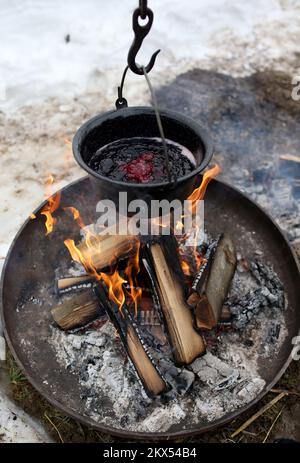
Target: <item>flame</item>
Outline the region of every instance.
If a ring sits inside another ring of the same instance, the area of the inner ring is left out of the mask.
[[[204,263],[205,259],[203,258],[195,246],[193,249],[193,256],[196,269],[196,272],[198,272],[198,271],[203,263]]]
[[[181,265],[184,275],[189,276],[192,274],[191,271],[190,266],[185,258],[186,257],[182,254],[180,254],[180,259]]]
[[[188,198],[188,200],[192,201],[194,203],[192,207],[193,212],[195,210],[196,202],[203,199],[205,195],[207,187],[210,181],[219,174],[221,170],[219,166],[220,165],[216,165],[204,173],[200,186],[194,190]]]
[[[75,244],[74,240],[72,239],[67,239],[63,242],[67,248],[68,249],[71,256],[74,261],[79,263],[82,264],[86,271],[88,273],[93,276],[96,280],[100,280],[100,276],[95,268],[92,263],[92,259],[90,254],[88,257],[89,258],[85,258],[78,247]]]
[[[100,274],[101,277],[105,283],[108,289],[109,299],[115,303],[116,303],[119,308],[120,312],[125,302],[125,295],[123,287],[123,283],[127,283],[127,280],[123,279],[120,275],[118,271],[119,270],[115,270],[113,274],[111,275],[106,274],[102,272]]]
[[[68,249],[73,260],[81,264],[90,275],[94,277],[97,282],[101,280],[107,285],[109,299],[116,304],[121,312],[121,310],[128,296],[134,306],[135,317],[137,316],[138,304],[142,294],[142,290],[137,283],[137,276],[140,271],[139,261],[140,245],[140,241],[136,239],[135,253],[129,257],[126,268],[124,272],[124,277],[120,274],[116,265],[115,259],[112,259],[113,270],[109,273],[98,272],[93,263],[93,252],[86,252],[83,254],[72,239],[66,239],[64,243]],[[198,271],[204,260],[198,251],[196,247],[191,249],[188,257],[180,246],[180,256],[182,268],[185,275],[191,275]],[[92,229],[86,228],[79,212],[75,207],[70,206],[63,209],[70,212],[80,228],[85,228],[86,231],[85,242],[86,247],[90,249],[96,245],[101,247],[101,239],[99,242],[99,236],[93,233]],[[188,199],[192,201],[192,208],[198,200],[203,199],[209,182],[214,177],[220,172],[220,168],[216,165],[205,173],[200,186],[195,189]],[[183,222],[177,221],[175,228],[179,230],[183,229]],[[164,226],[161,219],[154,219],[155,223],[161,227]],[[129,289],[124,288],[125,283],[129,283]]]
[[[84,228],[85,226],[85,225],[79,212],[76,208],[72,206],[68,206],[63,208],[64,211],[70,211],[74,219],[78,224],[80,228]]]
[[[175,230],[178,231],[182,231],[184,229],[184,225],[183,225],[182,221],[177,221],[175,226]],[[184,217],[185,216],[180,217],[183,219]]]
[[[191,250],[189,246],[190,253],[188,255],[186,248],[179,246],[179,253],[180,261],[183,272],[186,276],[190,276],[193,275],[198,272],[201,266],[205,261],[203,257],[199,252],[195,246]]]
[[[91,252],[85,253],[84,255],[76,245],[73,239],[66,239],[64,242],[73,260],[81,264],[88,273],[98,281],[103,280],[107,287],[109,299],[117,305],[120,311],[121,311],[126,299],[123,285],[129,282],[130,290],[126,292],[133,302],[135,310],[135,314],[137,314],[137,307],[142,291],[137,285],[136,276],[140,270],[139,263],[139,254],[140,244],[139,240],[136,240],[136,249],[134,255],[129,257],[127,266],[125,270],[125,275],[128,280],[121,276],[117,268],[110,274],[99,272],[97,270],[93,264],[93,253]],[[87,228],[85,239],[85,244],[90,250],[95,244],[95,239],[99,246],[99,240],[97,235],[93,234],[91,230]],[[66,209],[71,211],[75,220],[76,220],[80,227],[84,225],[79,213],[76,208],[68,207]],[[115,260],[112,257],[112,262]]]
[[[179,246],[179,250],[181,266],[184,274],[188,276],[192,275],[198,271],[205,260],[199,252],[197,247],[198,241],[199,230],[197,229],[194,236],[193,241],[194,242],[193,246],[189,246],[189,251],[187,251],[186,247],[184,248],[184,243],[186,239],[186,234],[181,237],[177,237],[178,240],[183,246]],[[220,172],[220,168],[216,163],[216,165],[204,173],[200,186],[194,190],[188,198],[189,201],[191,201],[191,212],[195,214],[196,208],[196,202],[203,199],[205,195],[208,185],[211,179],[217,176]],[[181,221],[177,221],[175,228],[178,231],[184,228],[183,222],[184,218],[184,215],[181,216]]]
[[[54,182],[54,178],[52,174],[50,174],[46,182],[46,188],[45,195],[47,199],[48,195],[47,203],[42,209],[40,213],[46,217],[45,225],[46,229],[46,235],[50,234],[53,230],[56,222],[56,218],[54,218],[52,214],[57,210],[60,204],[61,196],[61,192],[58,192],[50,196],[51,188]],[[32,220],[36,219],[36,214],[32,213],[29,218]]]
[[[52,214],[57,210],[60,204],[61,194],[62,193],[58,192],[49,197],[47,201],[47,203],[43,208],[40,215],[44,215],[46,218],[45,224],[46,230],[46,235],[50,234],[53,230],[55,224],[57,220],[53,216]],[[52,186],[54,182],[54,178],[52,174],[50,174],[47,180],[46,185],[46,194],[48,197],[48,193]]]

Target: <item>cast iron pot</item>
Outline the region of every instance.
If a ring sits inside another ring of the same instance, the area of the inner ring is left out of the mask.
[[[165,110],[159,110],[166,138],[177,142],[186,147],[194,154],[196,161],[196,167],[192,172],[180,178],[175,182],[167,182],[144,184],[127,183],[109,178],[94,171],[87,164],[92,155],[101,147],[109,143],[123,138],[138,137],[160,137],[154,109],[150,107],[129,107],[111,111],[94,117],[83,124],[76,133],[73,140],[73,153],[77,162],[89,175],[99,199],[110,199],[118,206],[119,192],[127,192],[128,202],[135,199],[143,199],[148,205],[152,199],[166,199],[170,201],[177,199],[182,201],[188,197],[198,184],[200,174],[208,164],[212,157],[213,151],[210,139],[205,130],[200,125],[190,118],[173,111]]]

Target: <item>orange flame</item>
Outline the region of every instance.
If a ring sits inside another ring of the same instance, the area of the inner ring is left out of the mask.
[[[219,166],[216,163],[216,165],[204,173],[200,186],[194,190],[188,198],[188,200],[192,201],[194,203],[199,200],[203,199],[205,195],[207,187],[210,181],[219,174],[221,170]],[[195,209],[195,204],[193,204],[192,208]]]
[[[189,260],[187,257],[186,251],[179,247],[180,257],[181,266],[184,274],[188,276],[192,275],[199,270],[204,260],[203,255],[202,257],[197,248],[199,230],[196,230],[194,241],[194,246],[189,246],[191,254]],[[191,202],[191,212],[195,213],[196,206],[196,202],[203,199],[205,195],[208,185],[211,179],[217,176],[220,172],[220,167],[216,164],[215,166],[204,173],[200,186],[194,190],[188,198]],[[182,222],[178,221],[175,228],[177,230],[181,230],[185,227]],[[183,242],[186,237],[184,234],[183,237],[179,238],[179,242]],[[184,216],[180,217],[183,221]]]
[[[60,204],[61,194],[62,193],[58,192],[49,197],[47,201],[47,203],[43,208],[40,215],[44,215],[46,218],[45,224],[46,230],[46,235],[50,234],[53,230],[56,222],[56,218],[54,218],[52,214],[57,210]],[[47,180],[46,185],[46,194],[48,197],[48,192],[51,188],[54,182],[54,177],[50,174]]]
[[[74,240],[70,239],[65,239],[64,243],[68,249],[71,256],[74,261],[79,263],[82,264],[85,269],[87,273],[91,274],[96,280],[100,280],[100,276],[93,265],[91,256],[88,257],[88,259],[85,258],[78,247],[75,244]]]
[[[108,289],[109,299],[117,305],[120,311],[121,310],[126,300],[123,285],[129,281],[130,290],[126,292],[133,302],[135,309],[135,314],[137,314],[137,306],[142,290],[137,287],[136,277],[140,269],[139,266],[139,255],[140,243],[138,239],[136,242],[136,251],[134,255],[129,258],[125,273],[128,280],[125,280],[120,274],[117,268],[110,275],[102,272],[98,272],[93,263],[93,253],[87,253],[83,254],[72,239],[66,239],[64,243],[68,249],[73,260],[83,265],[86,271],[98,281],[103,280]],[[85,243],[88,248],[93,247],[96,239],[98,243],[98,237],[89,230],[86,232]],[[73,208],[66,208],[71,211],[79,226],[83,225],[83,222],[77,209]]]
[[[66,211],[70,211],[74,219],[78,224],[80,228],[84,228],[85,226],[85,225],[78,210],[74,207],[70,206],[68,207],[64,207],[63,210]]]
[[[60,204],[61,196],[61,192],[57,192],[49,197],[47,200],[47,204],[41,210],[40,214],[46,217],[45,225],[46,229],[46,235],[50,234],[53,230],[56,222],[56,218],[54,218],[52,214],[57,210]],[[46,182],[46,192],[45,197],[49,196],[51,188],[54,182],[54,178],[52,174],[50,174]],[[33,220],[37,217],[33,212],[30,216],[30,219]]]
[[[191,271],[190,267],[188,263],[185,259],[184,255],[181,254],[180,257],[180,261],[181,265],[184,275],[190,276],[191,275]]]
[[[203,258],[200,254],[196,247],[194,248],[193,249],[193,256],[196,269],[196,271],[197,273],[203,263],[204,259]]]
[[[100,274],[101,277],[105,283],[108,288],[109,299],[116,303],[119,308],[119,310],[121,310],[125,302],[125,294],[123,288],[123,284],[128,282],[122,278],[117,270],[116,269],[112,275],[109,275],[102,272]]]
[[[186,276],[190,276],[194,274],[198,271],[205,260],[198,251],[196,247],[192,248],[191,251],[190,257],[188,260],[188,255],[186,250],[181,247],[179,247],[179,253],[180,261],[183,272]]]

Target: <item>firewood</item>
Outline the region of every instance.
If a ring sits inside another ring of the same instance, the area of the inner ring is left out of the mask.
[[[69,292],[81,290],[85,288],[89,288],[93,286],[94,280],[90,275],[83,275],[79,276],[74,276],[56,279],[56,290],[57,294],[61,295],[66,293]]]
[[[127,350],[130,357],[136,369],[139,376],[146,387],[150,393],[151,397],[162,393],[166,388],[166,384],[151,361],[144,348],[141,341],[138,336],[136,331],[133,326],[134,325],[129,325],[127,328],[126,338]]]
[[[211,263],[209,271],[201,285],[197,284],[197,291],[200,296],[199,302],[194,310],[196,325],[199,328],[211,329],[216,326],[221,317],[223,304],[228,293],[231,282],[235,272],[237,260],[235,247],[231,239],[228,235],[223,235],[219,240]]]
[[[279,167],[281,174],[285,175],[291,178],[292,179],[298,179],[300,174],[300,156],[288,154],[284,155],[279,156],[280,161],[279,163]]]
[[[68,330],[85,325],[96,318],[101,314],[101,310],[98,301],[93,292],[89,290],[75,296],[65,301],[51,310],[53,318],[60,328],[64,330]]]
[[[159,242],[154,242],[147,245],[147,251],[145,256],[142,260],[151,282],[156,298],[156,303],[163,316],[167,330],[169,339],[172,349],[174,360],[178,365],[189,364],[197,357],[205,352],[205,343],[199,333],[197,333],[193,326],[193,317],[190,309],[185,300],[185,293],[183,285],[183,277],[179,260],[178,253],[173,237],[166,237],[160,237]]]
[[[211,330],[217,324],[214,317],[207,299],[206,295],[199,297],[198,301],[194,308],[195,320],[195,324],[198,329],[203,330]],[[228,307],[224,306],[221,313],[220,320],[218,320],[222,323],[228,323],[231,321],[232,315]]]
[[[109,266],[114,260],[127,257],[135,252],[136,237],[125,235],[96,235],[91,238],[89,243],[85,242],[80,244],[77,246],[85,261],[92,264],[95,269],[99,270],[103,269]]]
[[[200,298],[199,294],[197,292],[193,292],[189,297],[187,300],[188,305],[192,308],[194,308],[196,307],[198,302],[199,302]]]
[[[211,330],[216,324],[215,319],[208,301],[206,295],[204,295],[199,298],[199,301],[194,309],[195,321],[196,327],[201,330],[203,329],[206,330]]]
[[[214,240],[208,247],[205,253],[202,265],[201,264],[200,268],[197,273],[192,284],[192,289],[197,292],[200,296],[201,294],[201,290],[209,272],[215,251],[217,246],[218,240]]]
[[[121,309],[121,310],[113,303],[108,298],[107,289],[104,282],[101,282],[95,287],[95,291],[98,296],[102,306],[115,328],[120,338],[138,376],[148,396],[153,397],[161,394],[169,389],[167,385],[150,356],[147,352],[145,347],[138,332],[137,327],[125,303]]]

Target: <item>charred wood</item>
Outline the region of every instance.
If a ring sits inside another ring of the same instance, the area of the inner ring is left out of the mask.
[[[101,309],[98,301],[93,292],[89,290],[74,296],[70,299],[64,301],[59,305],[53,308],[51,311],[53,318],[59,327],[64,330],[70,330],[85,325],[101,315]]]
[[[198,293],[200,298],[194,310],[196,327],[200,329],[211,329],[216,326],[221,317],[223,304],[227,296],[233,276],[235,272],[237,260],[235,247],[230,237],[224,234],[218,241],[214,251],[212,259],[209,255],[209,268],[204,270],[205,274],[204,278],[201,276],[193,287]]]
[[[138,376],[139,377],[146,392],[149,397],[153,397],[161,394],[169,388],[159,372],[147,350],[138,332],[138,328],[125,304],[123,306],[121,310],[114,304],[109,301],[108,297],[107,288],[103,282],[100,282],[95,289],[103,308],[106,312],[109,318],[115,327],[120,338]]]

